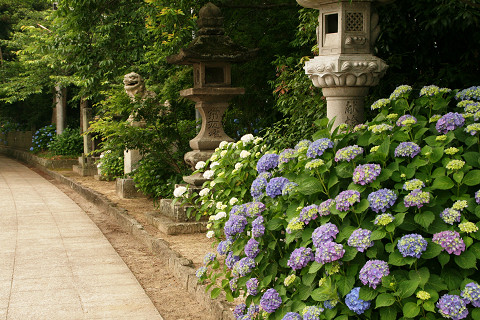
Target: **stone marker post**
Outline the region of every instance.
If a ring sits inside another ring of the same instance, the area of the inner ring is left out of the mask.
[[[374,11],[373,2],[392,2],[390,0],[296,0],[303,7],[319,9],[319,14],[317,32],[317,39],[319,51],[319,55],[305,63],[305,72],[313,82],[316,87],[320,87],[327,101],[327,117],[332,120],[335,116],[334,127],[344,123],[351,125],[363,123],[364,119],[364,99],[368,92],[369,87],[376,86],[388,67],[384,61],[372,54],[372,49],[380,31],[378,24],[378,14]]]
[[[97,167],[95,162],[98,158],[91,155],[91,153],[95,148],[92,136],[89,132],[89,125],[92,120],[92,116],[93,110],[88,105],[88,101],[82,98],[80,104],[81,130],[83,137],[83,144],[84,150],[82,155],[78,159],[79,164],[73,166],[73,171],[82,176],[93,176],[97,174]]]

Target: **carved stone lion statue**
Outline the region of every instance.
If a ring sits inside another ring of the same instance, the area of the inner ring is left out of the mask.
[[[133,100],[137,98],[143,99],[145,98],[154,96],[154,93],[146,90],[144,80],[138,73],[132,72],[125,75],[123,81],[125,90],[128,96]]]

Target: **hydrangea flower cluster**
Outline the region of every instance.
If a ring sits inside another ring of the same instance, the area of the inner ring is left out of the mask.
[[[420,148],[416,143],[412,142],[401,142],[396,148],[394,153],[395,157],[408,157],[413,158],[420,153],[421,149]]]
[[[360,228],[353,231],[348,240],[347,244],[352,247],[355,247],[359,252],[363,252],[374,245],[373,240],[372,242],[370,238],[372,231],[365,229]]]
[[[369,301],[365,301],[359,298],[359,295],[360,287],[355,287],[346,295],[345,299],[345,303],[349,309],[358,314],[363,314],[366,310],[370,308],[371,302]]]
[[[475,191],[475,200],[477,204],[480,204],[480,191],[479,189],[476,193]]]
[[[365,264],[360,271],[359,278],[363,284],[373,288],[374,289],[381,283],[381,279],[386,276],[390,273],[387,262],[380,260],[368,260]]]
[[[409,234],[404,236],[398,241],[397,246],[399,250],[403,257],[411,257],[420,258],[423,252],[426,250],[428,243],[421,235],[417,234]]]
[[[480,287],[477,283],[471,282],[466,285],[464,289],[461,293],[461,296],[467,304],[471,302],[474,307],[480,307]]]
[[[465,122],[465,121],[464,117],[460,114],[455,112],[449,112],[443,116],[437,121],[436,126],[437,131],[443,134],[445,134],[451,131],[463,126]]]
[[[281,306],[282,300],[279,294],[276,290],[271,288],[271,289],[266,290],[266,291],[263,295],[260,300],[260,305],[263,310],[268,313],[272,313],[273,312]]]
[[[374,110],[383,108],[389,104],[391,102],[390,99],[380,99],[376,101],[371,105],[371,109]]]
[[[235,292],[238,288],[238,277],[235,277],[230,280],[229,281],[229,286],[232,292]]]
[[[474,223],[466,221],[467,222],[460,223],[458,226],[461,231],[467,233],[471,233],[476,232],[479,230],[477,226]]]
[[[224,232],[227,237],[231,237],[235,236],[235,235],[243,232],[247,224],[247,220],[244,216],[232,214],[225,224],[224,228]]]
[[[466,132],[473,136],[474,135],[476,135],[480,130],[480,123],[472,123],[474,124],[467,125],[466,129],[465,127],[465,132]]]
[[[378,164],[361,164],[363,165],[359,165],[354,169],[353,176],[353,182],[357,184],[364,185],[368,184],[372,182],[380,175],[381,171],[381,166]]]
[[[440,313],[443,317],[452,319],[457,320],[466,318],[468,315],[468,310],[465,302],[460,296],[454,295],[444,294],[439,300],[436,305]]]
[[[302,230],[304,227],[304,223],[298,218],[300,217],[293,217],[289,222],[286,229],[286,232],[290,234],[291,233],[294,231]]]
[[[290,257],[286,265],[290,267],[294,270],[299,270],[303,268],[310,262],[314,259],[314,255],[311,248],[300,247],[295,249],[290,256]]]
[[[296,150],[297,154],[300,153],[302,153],[308,150],[309,146],[313,143],[309,140],[302,140],[298,142],[294,148]]]
[[[286,195],[292,194],[297,190],[298,184],[294,182],[289,182],[285,184],[282,190],[282,195],[284,196],[288,196]]]
[[[424,86],[421,90],[419,96],[427,96],[431,97],[436,95],[441,94],[447,93],[451,91],[451,89],[445,88],[439,88],[438,86],[432,85],[428,85],[430,86]]]
[[[201,278],[205,276],[207,271],[207,267],[206,266],[202,266],[196,270],[196,276],[197,278]]]
[[[479,101],[480,99],[480,86],[473,86],[466,89],[460,91],[456,94],[455,98],[458,100],[475,100]]]
[[[381,133],[388,131],[391,131],[393,128],[393,126],[386,124],[382,123],[384,124],[372,125],[370,127],[369,125],[368,130],[376,134]]]
[[[306,154],[308,158],[315,158],[319,157],[323,154],[326,149],[334,147],[333,143],[330,139],[326,138],[322,138],[315,141],[309,146]]]
[[[252,270],[256,265],[255,260],[252,258],[248,257],[244,257],[235,263],[232,270],[232,275],[235,277],[242,277],[246,275],[252,271]]]
[[[252,196],[255,200],[260,200],[263,195],[269,179],[271,178],[271,173],[267,172],[263,172],[258,175],[258,176],[252,183],[251,187],[250,192]]]
[[[219,243],[217,247],[217,252],[221,255],[225,255],[231,250],[232,244],[233,244],[231,240],[224,240]]]
[[[403,189],[408,191],[412,191],[416,189],[420,189],[424,187],[426,187],[425,186],[424,182],[418,179],[411,179],[413,180],[406,181],[403,186]]]
[[[240,260],[239,256],[236,255],[235,256],[231,250],[230,253],[229,251],[225,260],[225,265],[230,269],[232,269],[236,263],[237,262]]]
[[[336,196],[335,201],[336,205],[336,209],[340,211],[348,211],[355,203],[360,201],[360,194],[358,191],[354,190],[346,190],[341,192]]]
[[[287,163],[294,158],[296,153],[295,149],[284,149],[280,154],[278,160],[279,163]]]
[[[210,262],[214,261],[216,257],[215,253],[209,252],[211,253],[207,253],[204,257],[203,260],[204,265],[206,265]]]
[[[395,217],[392,215],[388,213],[383,213],[375,217],[374,224],[376,225],[385,226],[394,221]]]
[[[458,151],[459,153],[459,149],[454,147],[451,147],[446,149],[445,148],[444,153],[448,155],[453,155],[457,153]]]
[[[291,285],[295,280],[296,279],[296,275],[294,274],[290,274],[292,275],[287,276],[284,281],[284,285],[287,287]]]
[[[465,249],[465,244],[457,231],[452,231],[448,230],[437,233],[433,235],[432,241],[440,245],[445,250],[450,254],[460,255]]]
[[[318,212],[320,217],[322,216],[326,216],[330,214],[330,209],[334,203],[333,199],[328,199],[320,204],[318,207]]]
[[[424,301],[430,299],[431,297],[431,296],[428,292],[421,290],[422,291],[418,291],[416,295],[417,298]]]
[[[254,239],[255,238],[250,238],[244,248],[245,254],[247,257],[252,258],[254,259],[258,254],[260,250],[259,247],[259,242]]]
[[[277,196],[282,195],[282,191],[285,185],[290,182],[287,178],[281,177],[276,177],[271,179],[268,183],[266,187],[266,193],[268,197],[274,198]]]
[[[266,154],[261,157],[257,163],[257,164],[256,168],[258,173],[260,173],[268,171],[277,167],[278,166],[278,162],[279,156],[276,154],[271,154],[273,153],[269,154]]]
[[[326,242],[320,243],[315,254],[315,261],[322,264],[335,261],[338,260],[342,258],[345,252],[342,245],[334,242],[332,241],[328,241]]]
[[[339,232],[338,227],[334,224],[329,222],[319,227],[318,227],[313,231],[312,236],[313,245],[317,248],[324,242],[333,241],[336,237]]]
[[[384,188],[377,191],[370,193],[367,198],[369,202],[371,209],[377,213],[380,212],[384,212],[394,204],[397,198],[396,193],[392,190]]]
[[[363,154],[363,148],[358,146],[359,145],[354,145],[352,146],[348,146],[338,150],[336,153],[335,157],[335,161],[337,162],[341,161],[345,161],[349,162],[359,155]]]
[[[261,214],[266,208],[265,204],[264,204],[261,202],[250,202],[243,205],[245,209],[244,210],[245,215],[248,217],[252,218],[257,216]]]
[[[257,238],[263,236],[265,231],[265,228],[263,224],[264,220],[263,216],[258,216],[252,223],[252,237]]]
[[[324,310],[323,308],[315,306],[306,306],[302,311],[303,316],[303,320],[319,320],[321,314]]]
[[[446,168],[446,169],[451,170],[460,170],[465,165],[465,161],[454,159],[456,160],[451,160],[447,163]]]
[[[405,207],[411,207],[415,206],[418,208],[422,207],[425,204],[429,203],[430,198],[430,194],[429,192],[425,192],[420,189],[416,189],[407,194],[404,198],[404,203]]]
[[[455,223],[453,222],[460,222],[461,218],[461,212],[452,208],[445,208],[440,214],[441,219],[446,223],[452,225]]]
[[[407,95],[411,92],[412,88],[411,86],[407,85],[400,85],[393,91],[389,98],[390,100],[394,100]]]
[[[324,165],[324,161],[321,159],[314,159],[306,163],[305,168],[305,169],[310,170],[312,170],[321,166]]]
[[[246,283],[247,290],[247,294],[251,295],[252,296],[256,296],[258,292],[258,288],[259,282],[257,278],[250,278]]]
[[[289,312],[287,313],[286,313],[284,317],[283,316],[282,320],[302,320],[302,318],[298,313],[294,312]]]
[[[299,220],[303,222],[305,225],[309,224],[310,221],[315,219],[318,217],[319,209],[317,205],[314,204],[303,208],[300,213],[299,216]]]
[[[417,123],[417,119],[414,116],[410,115],[407,114],[402,116],[397,120],[396,125],[399,126],[403,127],[412,125]]]
[[[233,314],[236,320],[239,320],[244,314],[246,310],[246,304],[244,303],[239,303],[234,309]]]

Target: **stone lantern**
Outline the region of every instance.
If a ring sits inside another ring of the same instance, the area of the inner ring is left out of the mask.
[[[378,14],[374,11],[373,4],[374,0],[296,0],[303,7],[319,9],[319,14],[317,32],[319,55],[305,63],[305,72],[313,82],[316,87],[320,87],[327,101],[327,117],[331,119],[335,118],[334,126],[344,123],[351,125],[363,123],[364,119],[363,113],[364,99],[368,92],[369,87],[376,86],[388,67],[384,61],[372,54],[372,49],[380,31],[378,24]],[[387,0],[375,2],[392,2]]]
[[[245,92],[244,88],[231,87],[231,63],[245,61],[254,56],[257,51],[247,49],[236,44],[225,34],[223,27],[223,19],[219,8],[208,2],[199,12],[197,23],[199,27],[198,36],[185,48],[181,49],[178,54],[167,57],[167,63],[193,65],[194,81],[194,87],[180,91],[180,95],[194,101],[202,119],[202,123],[200,131],[196,137],[190,141],[190,146],[193,150],[185,155],[184,160],[194,169],[196,163],[200,161],[206,161],[222,141],[234,141],[223,131],[222,118],[224,113],[228,106],[228,102],[234,97]],[[206,180],[199,174],[183,177],[187,183],[200,187]]]

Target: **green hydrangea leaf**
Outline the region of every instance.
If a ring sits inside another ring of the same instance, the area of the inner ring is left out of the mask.
[[[382,307],[384,308],[380,308],[380,319],[385,320],[396,320],[397,318],[397,309],[393,307]]]
[[[434,189],[446,190],[451,189],[455,185],[453,181],[447,176],[441,176],[435,179],[431,188]]]
[[[476,268],[476,256],[470,250],[468,251],[462,252],[459,256],[455,256],[454,260],[458,266],[464,269]]]
[[[392,294],[388,293],[382,293],[378,295],[376,299],[376,308],[390,306],[396,301],[394,296]]]
[[[411,302],[407,302],[403,307],[403,313],[405,317],[409,318],[413,318],[417,316],[420,312],[420,307],[415,303]]]
[[[468,186],[475,186],[479,184],[480,184],[480,170],[471,170],[465,175],[462,181],[462,183]]]

